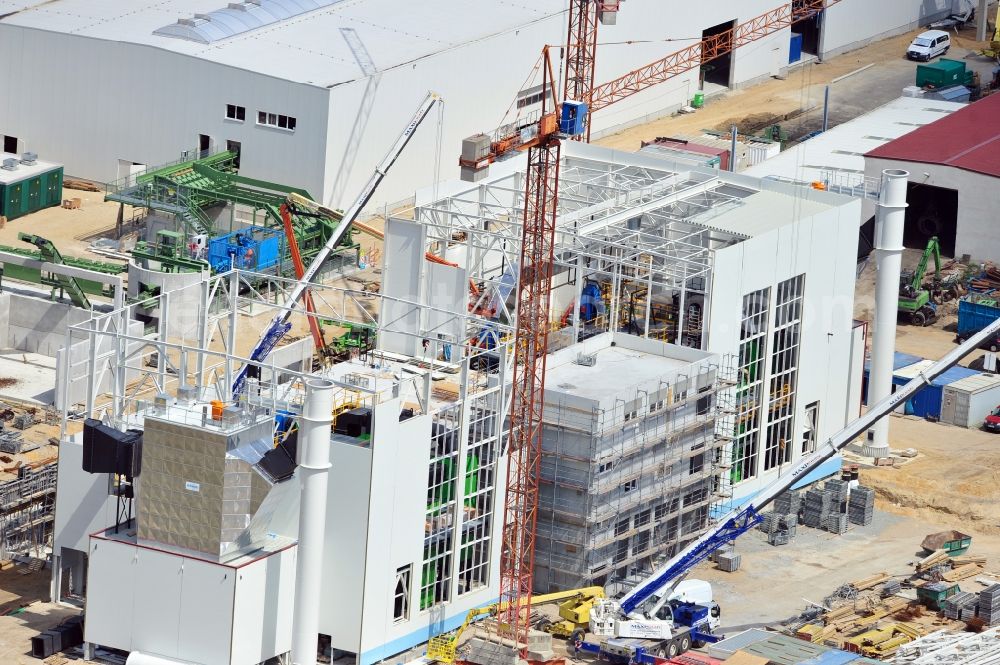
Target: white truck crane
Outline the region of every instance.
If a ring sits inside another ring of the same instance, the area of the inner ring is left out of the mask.
[[[712,553],[754,527],[761,521],[760,511],[777,497],[838,452],[913,395],[1000,331],[999,319],[942,357],[890,396],[871,406],[867,412],[828,439],[812,453],[802,458],[792,470],[776,479],[747,502],[720,518],[715,525],[620,598],[600,598],[591,609],[589,629],[596,641],[588,641],[586,636],[575,635],[569,649],[595,654],[602,659],[618,663],[644,663],[654,665],[656,659],[675,656],[691,647],[722,639],[713,633],[719,624],[719,608],[711,599],[711,586],[705,581],[683,579],[691,570]]]
[[[232,388],[233,399],[238,400],[243,392],[248,375],[257,370],[282,338],[291,327],[289,320],[299,300],[308,289],[311,282],[329,256],[340,243],[354,221],[360,213],[423,121],[441,98],[437,93],[429,91],[414,115],[376,169],[353,204],[343,215],[339,224],[287,296],[283,307],[264,332],[249,356],[250,362],[245,364],[235,379]],[[322,215],[335,216],[334,212],[314,202],[294,194],[288,202],[297,207]]]

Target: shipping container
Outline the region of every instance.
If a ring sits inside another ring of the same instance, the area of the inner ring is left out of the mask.
[[[967,72],[966,63],[946,58],[941,58],[936,62],[916,65],[916,86],[923,88],[927,87],[942,88],[971,83],[971,72]]]
[[[28,152],[20,156],[7,153],[0,153],[0,215],[12,220],[44,208],[58,206],[62,201],[63,166],[57,164],[42,162]]]
[[[919,362],[924,359],[915,355],[898,352],[894,352],[893,369],[894,371]],[[862,390],[862,397],[865,405],[867,402],[867,393],[869,381],[870,365],[871,361],[868,357],[864,363]]]
[[[959,366],[955,366],[947,370],[905,402],[903,412],[908,415],[913,415],[923,418],[940,419],[943,400],[943,391],[946,386],[968,377],[980,374],[978,371]],[[894,371],[893,385],[898,387],[906,384],[932,365],[934,361],[924,360],[914,364]]]
[[[986,416],[1000,404],[1000,375],[985,373],[964,378],[945,386],[943,392],[940,421],[966,428],[978,428],[982,426]]]
[[[1000,309],[996,299],[975,295],[963,297],[959,302],[957,331],[959,339],[964,339],[981,330],[1000,317]],[[993,340],[989,345],[990,350],[997,351],[997,340]]]

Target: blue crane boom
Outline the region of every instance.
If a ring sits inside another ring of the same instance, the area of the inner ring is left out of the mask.
[[[661,567],[619,600],[621,613],[627,616],[636,610],[648,599],[670,585],[675,585],[698,564],[719,548],[751,529],[761,521],[760,511],[777,497],[841,450],[880,419],[890,413],[909,398],[1000,331],[1000,318],[935,362],[916,377],[888,397],[873,405],[867,412],[835,434],[812,453],[802,458],[790,472],[781,476],[762,490],[746,503],[723,516],[716,525],[677,554]],[[670,593],[662,593],[651,614],[666,602]]]
[[[377,166],[368,182],[353,204],[344,214],[334,231],[287,296],[283,307],[264,332],[248,358],[253,362],[245,364],[232,384],[233,399],[237,399],[244,389],[248,373],[253,364],[263,362],[291,327],[289,320],[298,302],[330,254],[340,243],[350,226],[370,200],[375,191],[423,121],[435,105],[442,101],[437,93],[429,92],[418,109],[381,162]],[[337,215],[327,208],[292,192],[288,198],[292,204],[332,218]]]

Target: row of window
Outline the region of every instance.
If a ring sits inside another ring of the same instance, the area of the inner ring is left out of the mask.
[[[284,129],[290,131],[295,131],[297,124],[296,118],[292,116],[264,111],[257,111],[257,124],[259,125]],[[246,107],[228,103],[226,106],[226,118],[234,121],[243,122],[246,120]]]

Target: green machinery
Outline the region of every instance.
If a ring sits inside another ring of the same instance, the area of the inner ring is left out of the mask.
[[[99,282],[51,273],[38,269],[6,262],[0,275],[32,283],[44,284],[52,287],[52,298],[56,297],[57,290],[68,296],[74,305],[87,309],[91,307],[87,294],[113,297],[110,287]],[[103,262],[71,257],[63,257],[52,242],[39,236],[21,232],[17,238],[36,246],[38,250],[30,250],[18,247],[0,246],[0,251],[59,265],[65,265],[111,275],[127,272],[127,265]]]
[[[935,292],[940,288],[940,274],[941,266],[939,241],[937,236],[930,238],[917,267],[914,271],[905,271],[901,272],[898,305],[898,314],[900,318],[916,326],[927,326],[937,318],[937,306],[932,297],[931,290],[924,288],[923,283],[927,269],[930,256],[933,255],[935,267],[934,284]]]
[[[292,192],[311,200],[312,196],[305,190],[238,175],[237,152],[225,151],[203,158],[177,161],[109,186],[105,199],[173,216],[177,227],[168,233],[158,232],[155,241],[140,242],[132,253],[138,258],[157,262],[164,272],[190,271],[208,269],[208,262],[199,254],[214,237],[233,232],[240,226],[232,216],[236,205],[252,211],[255,225],[282,231],[284,227],[279,210]],[[339,220],[297,211],[292,216],[292,223],[303,261],[309,263],[333,232]],[[288,248],[283,238],[280,250],[281,259],[271,272],[287,275],[295,273]],[[356,262],[359,245],[353,241],[353,230],[340,246],[341,253],[352,252]]]

